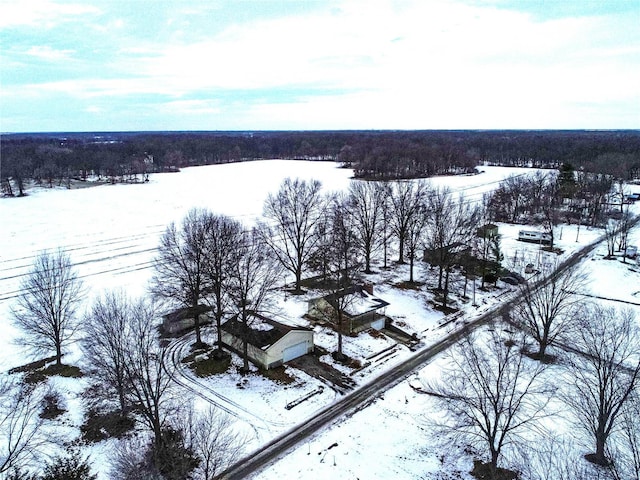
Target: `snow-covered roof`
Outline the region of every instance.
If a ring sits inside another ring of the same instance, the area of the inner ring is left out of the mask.
[[[308,327],[294,326],[284,324],[258,314],[251,314],[251,318],[248,323],[249,330],[246,335],[248,343],[258,348],[265,349],[283,337],[292,330],[300,330],[311,331]],[[238,338],[245,338],[245,332],[244,325],[239,319],[236,315],[220,326],[223,330]]]
[[[342,304],[346,314],[350,316],[357,316],[383,308],[390,304],[386,301],[370,293],[362,286],[356,285],[350,287],[326,296],[323,298],[335,308],[337,300],[340,299],[346,300]]]

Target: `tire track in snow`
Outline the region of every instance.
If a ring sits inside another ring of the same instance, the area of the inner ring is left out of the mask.
[[[158,250],[156,246],[152,248],[147,247],[140,250],[135,250],[131,252],[126,252],[122,254],[112,255],[106,257],[94,258],[75,262],[71,264],[72,267],[105,261],[126,256]],[[109,250],[105,252],[98,252],[101,253],[114,253],[123,250],[128,250],[137,247],[143,247],[144,245],[137,244],[135,245],[130,245]],[[8,280],[28,276],[29,272],[21,273],[4,277],[0,277],[0,281]],[[14,268],[16,269],[33,267],[29,264]]]
[[[144,270],[153,267],[153,261],[148,261],[135,264],[130,264],[96,272],[89,273],[77,276],[80,280],[101,275],[110,274],[122,274],[140,270]],[[73,266],[82,265],[95,264],[116,259],[153,252],[158,249],[154,247],[136,251],[124,253],[116,255],[74,263]],[[0,303],[20,296],[25,290],[22,288],[8,292],[4,292],[0,298]],[[0,281],[19,278],[30,275],[28,272],[10,277],[0,278]]]
[[[186,355],[184,350],[194,341],[193,334],[189,335],[173,341],[167,349],[170,356],[172,375],[175,382],[192,393],[234,417],[249,424],[253,430],[258,440],[262,441],[272,436],[274,429],[280,430],[289,426],[289,422],[267,420],[257,415],[238,403],[218,392],[207,383],[192,373],[181,361]]]
[[[100,246],[129,242],[155,236],[160,236],[164,230],[164,227],[159,230],[148,232],[143,232],[125,236],[107,238],[92,242],[80,243],[60,246],[61,249],[66,252],[94,249]],[[2,264],[14,262],[22,260],[31,260],[35,259],[41,250],[39,250],[32,254],[24,256],[12,258],[0,258],[0,265]],[[14,268],[22,268],[23,265],[7,268],[0,268],[0,271],[11,270]],[[149,228],[156,228],[161,226],[152,226]],[[24,266],[30,266],[31,266],[32,262]]]

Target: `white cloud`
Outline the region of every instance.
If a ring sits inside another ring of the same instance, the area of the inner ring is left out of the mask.
[[[97,14],[101,12],[97,7],[80,3],[60,3],[47,0],[24,0],[20,1],[8,0],[2,0],[0,3],[0,29],[4,28],[21,26],[44,27],[49,28],[59,23],[80,17],[89,14]]]
[[[393,4],[372,3],[361,9],[348,6],[338,12],[327,12],[312,16],[295,16],[234,26],[214,38],[196,43],[163,47],[154,55],[135,59],[135,71],[179,91],[189,91],[204,88],[244,89],[295,86],[321,86],[325,88],[383,88],[396,89],[400,85],[413,88],[434,82],[434,78],[447,78],[447,82],[460,83],[458,76],[491,76],[498,84],[505,69],[522,66],[541,71],[571,62],[578,70],[590,65],[594,61],[590,39],[609,25],[596,19],[571,19],[536,22],[528,15],[516,12],[477,8],[449,2],[407,2],[402,9],[393,8]]]
[[[74,53],[74,50],[66,49],[63,50],[55,49],[45,45],[46,46],[34,46],[28,49],[25,53],[27,55],[48,61],[54,61],[61,60],[67,58]]]
[[[4,90],[6,94],[17,97],[28,97],[32,98],[45,97],[52,94],[59,95],[65,95],[82,99],[101,98],[117,97],[127,95],[160,94],[169,94],[169,91],[150,88],[149,79],[141,78],[122,78],[118,79],[83,79],[65,80],[41,83],[37,83],[11,87],[7,86]]]
[[[179,100],[162,103],[157,106],[158,111],[164,114],[187,116],[200,115],[214,115],[221,112],[219,102],[214,100]]]

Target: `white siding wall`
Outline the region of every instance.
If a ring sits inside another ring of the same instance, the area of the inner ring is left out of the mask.
[[[249,357],[253,362],[266,369],[281,365],[283,362],[283,353],[287,348],[300,343],[305,343],[306,347],[306,353],[313,352],[313,332],[304,330],[292,330],[279,340],[265,350],[260,349],[248,344],[248,353]],[[224,331],[222,333],[222,341],[226,344],[241,352],[243,351],[243,345],[242,340]]]
[[[278,362],[282,362],[284,350],[294,345],[301,343],[306,343],[306,353],[313,351],[313,332],[304,330],[292,330],[279,340],[267,349],[267,358],[270,365]]]

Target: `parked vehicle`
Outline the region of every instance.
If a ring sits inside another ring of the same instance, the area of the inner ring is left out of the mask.
[[[637,255],[637,246],[631,245],[630,245],[626,247],[625,252],[625,256],[629,258],[635,258]]]
[[[523,276],[516,272],[512,271],[505,270],[500,278],[501,281],[507,284],[512,285],[516,285],[521,284],[526,282],[526,280]]]

